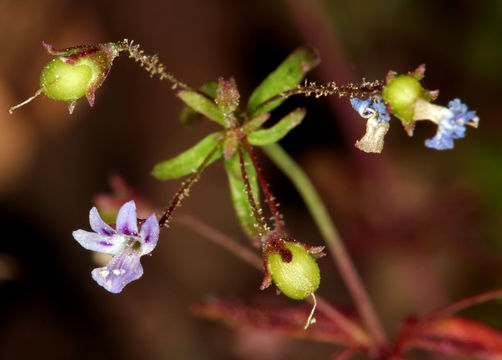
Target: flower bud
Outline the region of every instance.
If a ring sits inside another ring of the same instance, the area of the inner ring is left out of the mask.
[[[218,80],[215,102],[224,115],[224,126],[227,128],[234,127],[237,122],[234,113],[238,108],[239,103],[240,95],[238,91],[236,83],[234,78],[230,78],[230,80],[224,80],[221,76]]]
[[[218,80],[217,91],[215,100],[221,110],[225,113],[231,113],[238,109],[240,95],[234,78],[230,78],[230,80],[226,80],[221,77]]]
[[[271,276],[273,281],[280,291],[290,298],[298,300],[304,299],[316,291],[320,283],[320,271],[317,263],[311,254],[307,251],[305,247],[298,243],[290,241],[286,241],[279,252],[272,251],[266,255],[267,269]]]

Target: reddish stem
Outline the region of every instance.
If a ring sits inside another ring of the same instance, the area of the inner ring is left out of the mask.
[[[341,350],[330,359],[331,360],[347,360],[358,350],[353,348],[348,347],[348,348],[343,349]]]
[[[201,221],[190,215],[185,213],[179,213],[174,220],[184,225],[193,231],[209,239],[214,243],[221,246],[237,256],[244,261],[262,272],[263,269],[263,260],[253,251],[241,245],[226,235],[222,233]]]
[[[263,216],[263,212],[261,208],[258,204],[258,199],[254,198],[248,174],[246,169],[246,165],[243,151],[241,146],[239,144],[238,150],[240,166],[245,188],[252,211],[260,229],[259,233],[260,237],[269,232],[269,229]]]
[[[161,229],[167,225],[169,221],[172,214],[177,207],[181,205],[181,202],[184,197],[189,196],[189,192],[192,185],[197,182],[202,172],[205,168],[215,153],[221,146],[221,142],[220,141],[202,162],[196,170],[186,182],[183,182],[181,187],[178,191],[174,196],[169,206],[165,208],[162,216],[159,221],[159,225]]]
[[[288,233],[285,227],[282,214],[279,211],[275,202],[275,198],[271,192],[268,184],[264,177],[263,173],[251,146],[245,137],[242,141],[243,143],[256,171],[259,183],[264,193],[266,203],[268,205],[275,222],[276,226],[284,232]]]
[[[308,177],[298,164],[277,144],[272,144],[262,147],[271,159],[289,178],[293,183],[302,197],[318,227],[339,270],[341,275],[351,294],[360,315],[372,336],[375,341],[375,349],[386,343],[387,341],[378,317],[361,280],[345,248],[345,246],[335,226],[332,221],[326,208],[312,183]]]

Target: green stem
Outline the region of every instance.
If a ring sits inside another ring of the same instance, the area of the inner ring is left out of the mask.
[[[292,182],[302,197],[319,229],[333,259],[337,265],[341,275],[345,282],[352,296],[361,317],[374,340],[376,345],[381,345],[386,343],[385,334],[371,301],[337,231],[337,230],[330,217],[326,208],[310,180],[306,174],[301,168],[278,144],[272,144],[261,147],[269,157],[284,173]]]

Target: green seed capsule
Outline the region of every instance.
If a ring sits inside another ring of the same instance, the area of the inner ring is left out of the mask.
[[[320,283],[320,271],[317,263],[313,257],[307,251],[302,245],[292,242],[288,242],[283,246],[291,252],[292,257],[290,262],[285,262],[280,253],[270,253],[267,257],[267,264],[268,270],[276,286],[287,296],[293,299],[299,300],[304,299],[316,291]]]
[[[85,95],[89,85],[93,76],[93,72],[90,66],[83,64],[76,65],[67,63],[59,58],[55,58],[45,66],[41,74],[40,81],[41,87],[45,95],[55,100],[71,102],[77,100]]]
[[[91,107],[93,106],[95,99],[95,92],[101,85],[106,78],[113,61],[124,49],[124,43],[109,43],[93,45],[78,46],[61,50],[54,48],[51,44],[43,43],[44,47],[50,55],[56,57],[43,68],[40,78],[40,89],[31,97],[21,103],[10,108],[9,113],[25,105],[30,102],[42,93],[54,100],[67,102],[70,114],[74,110],[77,100],[85,95]]]
[[[429,100],[428,94],[416,77],[409,75],[400,75],[393,78],[383,89],[382,96],[385,102],[389,104],[395,116],[399,118],[403,123],[406,126],[413,123],[414,109],[416,101],[420,98],[425,100]]]

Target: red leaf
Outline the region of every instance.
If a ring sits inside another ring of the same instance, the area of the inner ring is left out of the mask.
[[[420,323],[411,326],[404,330],[400,342],[401,349],[416,347],[449,355],[458,356],[471,356],[488,360],[502,360],[502,333],[494,329],[474,321],[459,317],[450,317],[437,320],[426,324]]]
[[[311,307],[307,305],[301,305],[293,307],[288,307],[268,306],[245,303],[233,300],[223,299],[214,299],[204,302],[198,303],[192,306],[192,311],[199,316],[222,322],[229,326],[241,328],[249,328],[257,330],[271,332],[290,337],[308,339],[319,341],[356,346],[358,345],[349,334],[345,333],[333,322],[319,312],[315,313],[316,322],[310,326],[306,331],[304,329]]]
[[[353,354],[357,349],[351,348],[345,348],[341,350],[329,360],[348,360]]]

